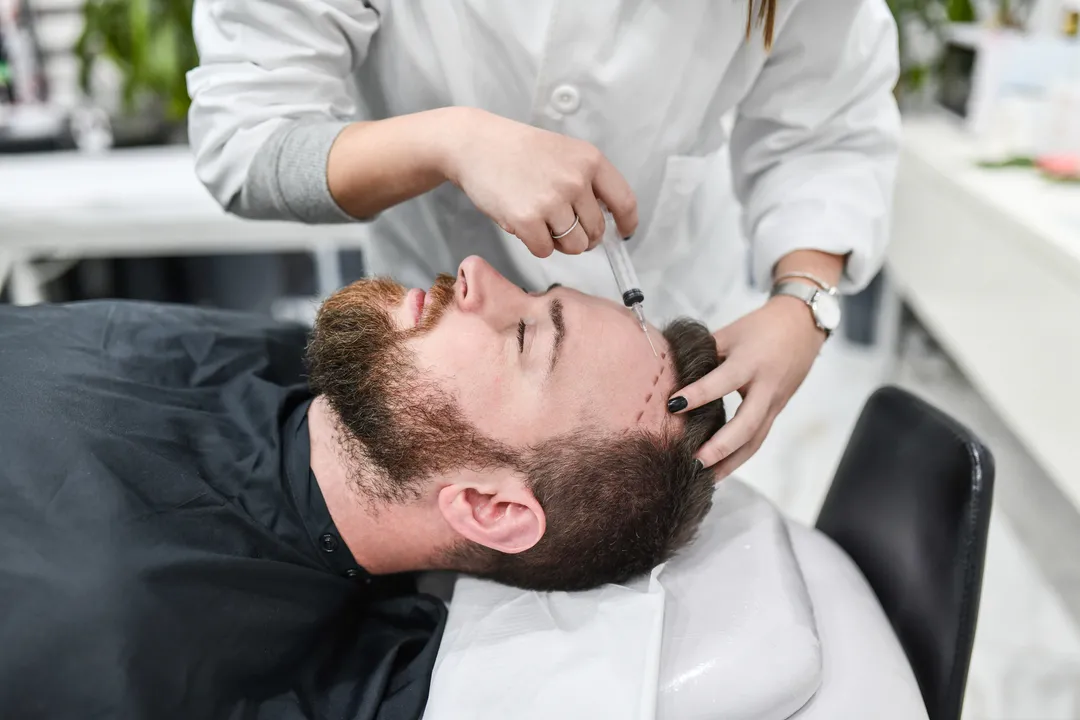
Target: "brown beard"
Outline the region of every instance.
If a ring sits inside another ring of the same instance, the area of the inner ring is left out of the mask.
[[[395,326],[389,310],[402,302],[406,292],[401,285],[382,278],[357,281],[329,297],[319,310],[308,347],[309,383],[313,392],[324,396],[338,421],[338,442],[350,468],[350,484],[361,497],[385,503],[411,501],[421,494],[426,477],[467,466],[482,470],[498,466],[516,466],[520,462],[513,451],[481,435],[463,415],[455,398],[420,375],[405,341],[431,330],[454,301],[454,278],[441,274],[427,295],[424,311],[417,328],[401,331]]]

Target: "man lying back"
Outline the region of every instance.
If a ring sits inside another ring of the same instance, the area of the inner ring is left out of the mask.
[[[666,413],[665,398],[716,367],[716,347],[706,328],[685,320],[665,328],[654,355],[634,318],[617,304],[563,288],[525,294],[476,257],[424,293],[381,280],[355,282],[323,303],[307,348],[308,382],[302,376],[303,331],[257,318],[189,308],[119,302],[0,310],[0,607],[0,715],[23,718],[395,718],[421,715],[445,613],[439,601],[413,592],[407,572],[453,569],[536,590],[580,590],[641,575],[689,542],[710,505],[712,481],[691,453],[725,421],[719,402],[677,418]]]

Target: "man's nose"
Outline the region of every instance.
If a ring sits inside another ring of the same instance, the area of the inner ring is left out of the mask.
[[[516,324],[520,315],[520,306],[523,299],[527,296],[483,259],[476,256],[470,256],[463,260],[458,269],[455,299],[458,307],[461,311],[479,315],[489,322],[499,325],[511,317]]]

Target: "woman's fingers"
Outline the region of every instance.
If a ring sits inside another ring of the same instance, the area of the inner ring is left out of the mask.
[[[731,327],[730,325],[713,333],[713,337],[716,343],[718,357],[722,359],[726,358],[730,353],[734,339],[734,333],[730,332]]]
[[[712,467],[714,475],[714,482],[718,482],[730,476],[759,450],[771,429],[775,417],[774,413],[768,418],[755,436],[747,443]]]
[[[630,185],[618,170],[605,157],[599,156],[592,185],[594,194],[610,211],[623,238],[629,237],[636,231],[638,223],[638,214],[636,197]]]
[[[506,224],[503,229],[519,238],[528,248],[532,254],[539,258],[549,257],[555,249],[555,242],[547,226],[542,220],[522,218]]]
[[[736,453],[744,449],[748,451],[744,457],[748,458],[757,448],[747,444],[755,440],[769,421],[770,407],[764,392],[748,392],[745,399],[736,412],[734,417],[700,448],[695,455],[706,467],[711,467],[728,458],[734,458]],[[765,434],[761,434],[762,441]]]
[[[588,249],[592,249],[602,242],[606,222],[600,204],[590,190],[586,190],[574,203],[574,210],[580,218],[580,224],[588,238]]]
[[[580,254],[589,248],[589,239],[577,213],[574,208],[568,203],[554,211],[548,219],[549,235],[552,236],[555,248],[566,254],[573,255]]]
[[[587,142],[480,111],[470,116],[475,120],[463,126],[466,140],[452,155],[450,173],[454,180],[479,210],[494,220],[506,231],[517,236],[538,257],[548,257],[555,249],[572,254],[583,252],[601,241],[604,223],[598,204],[603,203],[610,210],[623,237],[630,236],[638,226],[637,203],[633,190],[627,181],[597,147]],[[573,227],[575,211],[579,215],[581,227]]]
[[[695,382],[673,393],[667,404],[669,411],[675,413],[689,411],[737,391],[748,383],[751,375],[736,363],[721,363],[719,366]]]

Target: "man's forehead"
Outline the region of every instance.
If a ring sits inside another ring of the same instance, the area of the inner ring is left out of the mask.
[[[645,336],[632,312],[620,303],[556,284],[545,294],[563,299],[566,328],[565,341],[572,355],[558,373],[571,393],[579,395],[585,414],[607,426],[660,428],[667,423],[679,421],[666,411],[666,402],[676,383],[674,357],[666,339],[658,328],[650,326],[650,337]],[[651,338],[660,357],[653,355],[649,342]]]
[[[673,363],[669,362],[669,355],[667,350],[658,348],[660,354],[651,383],[647,385],[641,405],[641,409],[635,417],[635,424],[646,422],[651,418],[658,417],[665,420],[670,417],[666,410],[667,399],[674,387],[675,381]]]
[[[670,417],[666,410],[666,401],[676,384],[675,369],[668,349],[658,347],[660,358],[653,356],[643,336],[644,350],[639,352],[637,348],[630,349],[625,341],[611,347],[614,343],[601,340],[588,343],[582,361],[593,365],[589,370],[581,373],[581,380],[590,385],[585,391],[596,406],[608,419],[622,425],[640,425],[657,426]]]

